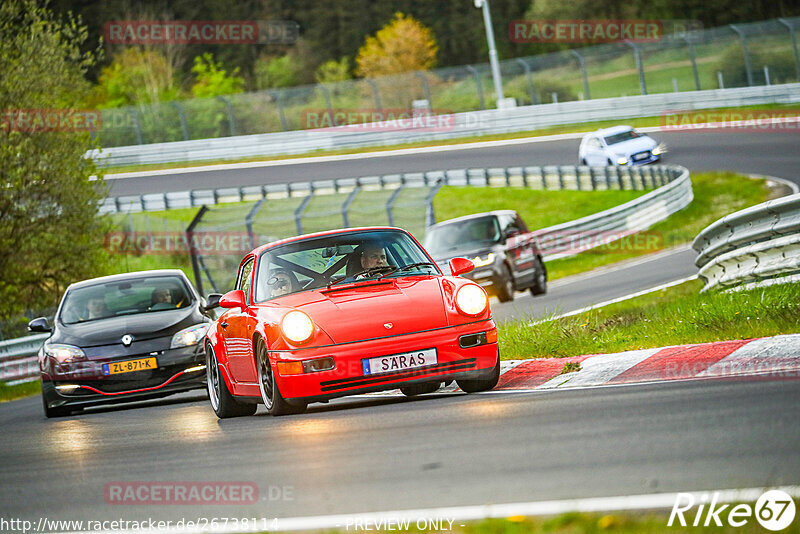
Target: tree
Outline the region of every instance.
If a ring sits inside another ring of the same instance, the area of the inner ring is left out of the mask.
[[[364,77],[373,77],[429,69],[435,65],[438,47],[431,31],[415,19],[398,12],[391,21],[374,35],[367,37],[365,44],[360,48],[357,58],[357,75]]]
[[[174,81],[175,76],[173,68],[164,55],[154,50],[145,50],[134,47],[124,50],[115,56],[112,64],[102,69],[95,97],[98,105],[109,108],[174,100],[180,93]]]
[[[315,80],[319,83],[329,83],[343,81],[351,79],[350,70],[350,62],[348,57],[343,57],[340,61],[333,60],[329,60],[319,66],[315,72]]]
[[[209,97],[213,97],[243,92],[244,80],[238,76],[239,69],[235,68],[231,74],[229,75],[220,62],[215,61],[212,54],[206,53],[195,58],[192,70],[196,77],[196,81],[192,88],[192,93],[196,98]]]
[[[87,37],[86,29],[75,19],[59,20],[33,0],[5,0],[0,6],[0,108],[4,112],[0,130],[0,274],[0,319],[12,317],[28,309],[36,310],[55,305],[67,284],[103,273],[107,257],[103,248],[104,233],[108,230],[106,218],[98,217],[97,204],[105,195],[102,176],[91,182],[88,177],[98,174],[93,162],[83,157],[92,144],[83,123],[73,122],[72,129],[58,122],[48,125],[36,120],[23,122],[22,118],[67,116],[77,120],[82,114],[74,113],[88,93],[90,87],[83,74],[95,61],[96,53],[80,51],[80,47]],[[71,129],[84,131],[54,131]]]

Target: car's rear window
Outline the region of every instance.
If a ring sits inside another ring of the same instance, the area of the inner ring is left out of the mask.
[[[433,256],[441,256],[453,251],[478,248],[487,246],[499,241],[501,236],[499,224],[496,215],[488,216],[442,224],[429,228],[425,238],[424,246]]]
[[[184,308],[192,305],[193,298],[183,279],[177,276],[154,276],[150,277],[133,278],[111,282],[102,283],[70,289],[66,295],[60,313],[60,320],[65,324],[72,324],[109,318],[119,316],[146,313]]]

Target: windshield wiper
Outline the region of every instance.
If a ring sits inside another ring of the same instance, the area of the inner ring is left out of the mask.
[[[375,267],[372,267],[359,272],[351,276],[347,276],[339,280],[327,283],[327,288],[330,288],[335,285],[342,283],[346,281],[363,281],[361,280],[354,280],[358,277],[367,274],[371,274],[376,273],[387,270],[392,270],[393,273],[396,268],[391,266],[379,266]],[[368,280],[366,277],[362,280]]]
[[[402,267],[395,267],[390,271],[384,274],[380,279],[383,279],[394,273],[409,270],[416,268],[425,266],[430,267],[436,268],[436,264],[429,262],[419,262],[415,263],[409,264]]]

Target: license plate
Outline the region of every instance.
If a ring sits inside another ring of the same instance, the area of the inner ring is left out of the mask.
[[[638,161],[643,159],[647,159],[649,157],[649,153],[641,153],[633,156],[633,160]]]
[[[144,370],[149,370],[156,369],[157,365],[156,358],[152,357],[148,358],[108,363],[103,365],[103,375],[111,375]]]
[[[436,348],[428,349],[397,354],[370,358],[362,360],[363,372],[364,375],[378,374],[411,369],[437,364],[437,357]]]

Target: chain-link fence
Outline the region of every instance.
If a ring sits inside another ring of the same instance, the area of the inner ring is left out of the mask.
[[[797,39],[800,17],[728,26],[667,36],[656,42],[638,43],[630,42],[612,43],[502,61],[500,65],[505,96],[514,98],[519,105],[526,105],[645,94],[777,84],[800,81],[800,62]],[[141,106],[102,110],[101,146],[109,147],[299,130],[373,121],[376,112],[385,116],[413,110],[414,101],[424,100],[435,115],[494,108],[496,101],[489,65],[482,64],[446,68],[400,75],[254,92],[207,99],[192,99]]]

